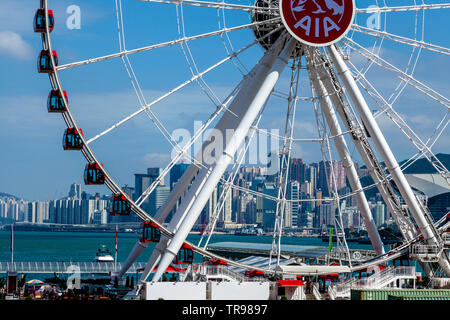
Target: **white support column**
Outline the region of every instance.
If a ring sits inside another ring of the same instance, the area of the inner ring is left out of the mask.
[[[345,86],[355,107],[360,115],[364,125],[371,136],[373,141],[376,146],[392,177],[408,207],[424,237],[427,243],[435,245],[441,245],[436,237],[431,225],[428,222],[417,199],[414,194],[390,148],[369,108],[350,71],[334,45],[328,47],[328,51],[332,58],[337,71]],[[447,259],[440,259],[439,264],[450,277],[450,265]]]
[[[191,163],[177,183],[164,204],[160,207],[155,215],[155,219],[162,224],[189,187],[193,179],[197,176],[199,169],[195,164]],[[163,235],[161,235],[161,240],[156,246],[153,253],[149,259],[146,267],[139,281],[145,281],[159,260],[160,254],[165,248],[169,239],[168,239]],[[236,109],[239,104],[231,104],[220,119],[214,129],[225,133],[225,129],[238,120],[239,116]],[[139,256],[148,245],[144,243],[145,247],[140,246],[141,250],[138,251],[134,249],[129,255],[119,274],[123,275]],[[184,218],[182,210],[179,213],[174,215],[168,227],[172,232],[176,231],[175,226],[181,222]],[[208,141],[203,144],[201,151],[196,155],[195,159],[202,163],[202,154],[204,147],[209,143]],[[251,83],[251,81],[246,80],[241,90],[246,90]],[[247,75],[247,79],[251,77],[258,70],[255,68]]]
[[[379,165],[371,146],[358,124],[357,119],[352,119],[353,115],[349,113],[349,111],[345,104],[342,96],[344,92],[340,92],[341,88],[336,88],[335,78],[329,73],[333,70],[327,70],[324,64],[316,65],[319,76],[333,103],[347,130],[351,132],[353,141],[357,150],[368,170],[382,197],[393,216],[402,234],[407,241],[414,239],[417,232],[408,215],[401,206],[396,198],[389,181],[385,180],[387,178],[384,174],[384,170]]]
[[[175,189],[171,193],[170,197],[163,206],[157,212],[156,217],[159,221],[163,221],[181,196],[183,199],[180,206],[175,213],[167,228],[175,233],[189,211],[198,194],[211,171],[207,166],[200,169],[191,164],[176,185]],[[237,125],[245,113],[245,109],[240,106],[243,104],[249,104],[251,97],[248,93],[256,90],[258,83],[262,81],[261,79],[266,77],[268,72],[263,66],[267,64],[269,60],[274,60],[273,54],[268,52],[249,73],[244,84],[230,105],[228,110],[219,121],[215,128],[221,132],[225,139],[227,129],[236,129]],[[161,256],[170,240],[166,237],[162,235],[159,243],[155,246],[154,250],[138,283],[143,283],[148,277],[159,261]],[[196,156],[197,161],[202,161],[202,155],[204,147],[208,145],[209,141],[206,141],[201,150]],[[190,182],[195,177],[191,186]]]
[[[370,241],[377,255],[384,254],[384,247],[374,221],[371,211],[364,193],[355,167],[353,162],[339,123],[335,113],[328,93],[319,78],[316,72],[314,54],[314,50],[310,49],[309,48],[306,56],[308,63],[308,70],[322,110],[324,114],[332,135],[334,136],[334,141],[344,168],[347,177],[351,187],[352,191],[356,192],[355,197],[366,227]]]
[[[134,246],[128,257],[126,261],[123,265],[117,276],[119,280],[124,275],[129,268],[135,261],[147,246],[147,243],[143,243],[138,240]]]
[[[274,49],[265,63],[261,65],[261,69],[270,70],[267,77],[254,79],[255,83],[262,81],[261,86],[254,86],[244,94],[248,97],[238,106],[246,111],[243,117],[239,119],[239,124],[231,139],[226,145],[225,149],[216,162],[211,166],[212,170],[210,175],[206,180],[203,186],[199,191],[191,208],[187,214],[180,227],[166,249],[161,259],[157,270],[152,281],[158,281],[181,247],[210,196],[226,169],[233,159],[235,153],[239,146],[245,138],[254,120],[267,100],[289,59],[296,42],[293,38],[289,37],[289,40],[280,54],[278,54],[284,43],[284,39],[279,39],[274,45]],[[250,104],[245,103],[247,99],[253,97]]]

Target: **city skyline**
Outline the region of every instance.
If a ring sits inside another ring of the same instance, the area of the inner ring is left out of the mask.
[[[4,201],[0,199],[0,218],[14,220],[18,222],[62,224],[104,224],[118,222],[137,222],[141,220],[132,214],[125,217],[111,217],[108,212],[109,196],[99,194],[91,195],[86,193],[81,184],[74,183],[69,186],[66,198],[43,202],[37,201]],[[276,177],[263,167],[241,167],[235,179],[235,184],[244,189],[233,189],[228,194],[219,214],[217,222],[219,228],[234,228],[244,225],[258,225],[262,230],[269,231],[273,229],[273,222],[276,209],[276,201],[254,195],[244,190],[260,192],[271,197],[277,197]],[[290,166],[293,172],[289,180],[287,200],[289,200],[285,208],[284,227],[317,232],[323,224],[333,226],[337,207],[328,200],[316,202],[303,202],[308,198],[322,198],[324,169],[329,167],[317,163],[307,164],[301,159],[293,158]],[[170,191],[186,169],[187,163],[179,163],[173,167],[169,175],[171,180],[161,180],[151,195],[142,204],[142,208],[153,216],[167,198]],[[135,187],[127,186],[126,191],[131,198],[135,201],[161,173],[161,168],[147,168],[147,173],[135,173]],[[196,228],[206,225],[213,219],[224,185],[219,184],[203,210],[196,224]],[[364,227],[360,224],[361,220],[358,208],[352,206],[351,198],[347,200],[350,206],[342,205],[345,228],[351,227],[357,230]],[[389,219],[382,203],[377,199],[376,203],[369,202],[371,208],[375,208],[374,213],[378,227]],[[311,171],[311,176],[305,175],[309,168],[316,169]],[[339,171],[338,175],[343,175],[343,171]],[[332,165],[335,169],[340,166]]]
[[[23,0],[5,0],[5,6],[9,9],[0,15],[2,22],[0,33],[0,66],[6,76],[0,78],[0,103],[2,110],[0,121],[1,153],[0,190],[27,199],[51,199],[62,195],[64,187],[74,181],[81,182],[85,160],[75,152],[63,152],[61,145],[62,134],[66,128],[63,122],[47,113],[46,100],[50,89],[48,83],[36,70],[36,60],[41,48],[40,40],[30,26],[36,9]],[[122,65],[116,61],[68,71],[63,80],[69,96],[70,104],[86,135],[91,136],[136,108],[137,101]],[[70,15],[65,11],[73,2],[63,0],[52,4],[57,24],[53,34],[61,63],[85,59],[118,51],[114,6],[107,7],[85,0],[78,1],[82,16],[80,29],[70,29],[64,24]],[[133,183],[132,173],[149,166],[164,166],[170,161],[171,147],[156,130],[149,128],[148,119],[132,121],[117,134],[92,146],[100,159],[121,185]],[[131,57],[143,86],[143,93],[150,101],[192,76],[183,55],[164,50]],[[155,12],[147,4],[137,1],[128,3],[124,9],[127,28],[127,46],[131,48],[177,38],[178,33],[175,27],[176,12],[160,5]],[[192,135],[195,121],[205,121],[214,109],[209,100],[197,86],[191,86],[155,108],[154,112],[168,125],[169,133],[179,129],[188,130]],[[406,88],[395,104],[401,114],[421,137],[429,137],[442,117],[442,113],[423,95]],[[448,61],[433,59],[425,52],[415,70],[415,76],[447,96],[450,88],[444,86]],[[399,160],[409,158],[417,151],[382,112],[377,119]],[[226,97],[242,76],[231,63],[221,73],[209,75],[208,80],[220,99]],[[311,138],[317,136],[312,108],[303,102],[299,104],[296,121],[296,138]],[[259,125],[263,130],[279,129],[283,133],[284,119],[280,118],[280,110],[287,108],[280,98],[272,98]],[[193,53],[204,68],[226,55],[223,46],[217,52],[217,56],[205,54],[205,48],[218,43],[197,41]],[[410,54],[405,49],[386,42],[380,52],[381,56],[402,67]],[[316,143],[295,144],[293,154],[310,162],[320,158],[320,148]],[[399,79],[387,81],[388,73],[369,74],[374,84],[383,95],[388,96]],[[449,40],[443,32],[428,33],[426,28],[424,37],[428,41],[448,47]],[[446,130],[433,149],[436,154],[450,149],[449,135]],[[264,50],[256,46],[241,61],[251,67]],[[158,23],[158,30],[150,32],[148,40],[138,36],[143,28],[147,29],[150,21]],[[249,29],[237,33],[235,40],[239,43],[255,38]],[[445,25],[447,17],[435,14],[428,24]],[[153,77],[151,72],[143,72],[149,59],[162,62],[151,66],[157,77]],[[187,18],[190,35],[200,32],[195,23]],[[240,24],[249,18],[229,20],[230,26]],[[353,63],[363,65],[367,62],[356,54]],[[406,25],[402,23],[393,23],[388,27],[400,30]],[[287,75],[283,75],[278,90],[288,83]],[[308,85],[301,88],[302,96],[310,96]],[[213,20],[204,21],[206,27],[218,22],[215,16]],[[122,146],[122,152],[114,152],[116,145]],[[372,108],[377,109],[377,105],[369,100]],[[446,30],[442,27],[433,30]]]

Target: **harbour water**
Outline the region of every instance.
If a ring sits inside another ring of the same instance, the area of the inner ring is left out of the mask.
[[[90,262],[94,260],[96,251],[104,244],[114,256],[115,252],[115,233],[94,233],[72,232],[44,232],[14,231],[14,261],[41,261],[68,262],[72,261],[81,262]],[[244,242],[267,243],[272,243],[272,236],[255,236],[221,235],[211,236],[210,244],[217,242]],[[132,248],[138,239],[138,234],[134,233],[118,233],[118,251],[117,255],[118,261],[124,262]],[[290,237],[285,237],[281,244],[294,244],[298,245],[328,247],[328,242],[323,242],[320,238]],[[11,261],[10,238],[12,234],[8,231],[0,231],[0,261]],[[148,260],[152,251],[153,244],[150,244],[137,261],[143,262]],[[349,248],[371,249],[370,245],[361,244],[350,242]],[[190,234],[187,240],[192,243],[197,244],[200,238],[199,234]]]

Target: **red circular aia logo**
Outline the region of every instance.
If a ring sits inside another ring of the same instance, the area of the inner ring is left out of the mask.
[[[314,46],[322,46],[329,45],[341,39],[350,28],[354,18],[355,10],[354,0],[280,0],[280,11],[283,22],[288,31],[297,39],[306,44]]]

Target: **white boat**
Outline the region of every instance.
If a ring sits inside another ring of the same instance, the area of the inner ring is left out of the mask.
[[[98,250],[96,253],[95,261],[98,262],[114,262],[114,259],[109,250],[110,249],[107,249],[105,245],[102,245]]]

